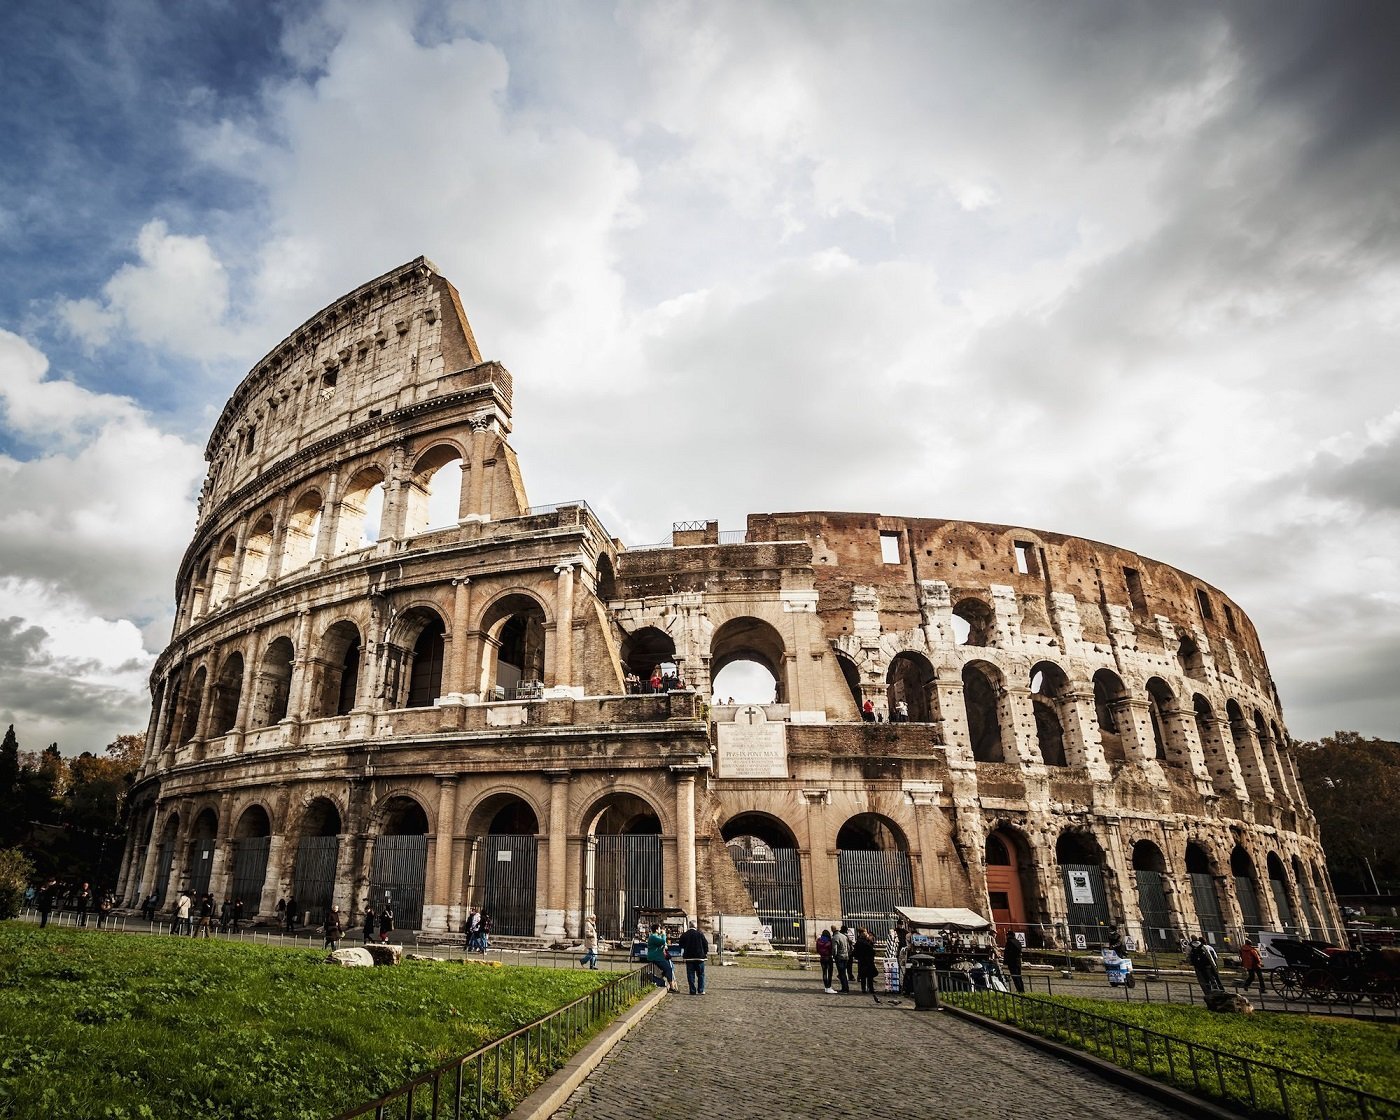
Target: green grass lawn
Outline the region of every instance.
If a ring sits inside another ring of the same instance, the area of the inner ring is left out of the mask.
[[[396,967],[342,968],[326,965],[319,951],[201,940],[48,929],[0,922],[0,1115],[19,1119],[94,1118],[161,1120],[203,1115],[252,1120],[324,1118],[378,1096],[420,1073],[514,1030],[606,983],[607,973],[411,961]]]
[[[1400,1100],[1400,1026],[1334,1017],[1275,1013],[1217,1014],[1200,1007],[1057,996],[1050,999],[1039,997],[1031,1002],[1077,1009],[1153,1031],[1394,1100]],[[1021,1016],[1015,1025],[1078,1046],[1145,1073],[1150,1071],[1141,1035],[1100,1031],[1098,1041],[1084,1046],[1077,1030],[1067,1030],[1052,1012],[1041,1013],[1019,1001],[988,1000],[979,994],[947,993],[947,1001],[1008,1020],[997,1008],[1021,1007]],[[1151,1073],[1191,1090],[1196,1084],[1185,1048],[1173,1048],[1174,1079],[1167,1071],[1164,1049],[1155,1042]],[[1265,1114],[1282,1109],[1276,1084],[1256,1077],[1255,1096]],[[1212,1094],[1219,1093],[1213,1062],[1203,1058],[1198,1064],[1202,1088]],[[1223,1074],[1227,1085],[1248,1102],[1249,1085],[1242,1076],[1232,1076],[1228,1064]],[[1295,1116],[1321,1114],[1313,1098],[1292,1100]],[[1345,1103],[1327,1098],[1331,1116],[1358,1115],[1358,1110]],[[1302,1097],[1301,1081],[1289,1089],[1291,1098]],[[1400,1116],[1400,1109],[1370,1115]],[[1132,1059],[1128,1054],[1128,1038],[1132,1040]]]

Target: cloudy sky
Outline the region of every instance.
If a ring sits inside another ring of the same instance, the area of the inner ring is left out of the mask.
[[[192,530],[205,439],[227,396],[253,362],[317,309],[371,277],[424,253],[458,285],[481,348],[515,374],[516,438],[532,502],[586,497],[615,534],[634,544],[661,540],[674,520],[712,517],[737,530],[748,512],[824,508],[1008,522],[1108,540],[1184,568],[1229,591],[1258,624],[1294,736],[1308,739],[1340,727],[1400,739],[1400,64],[1400,6],[1377,3],[928,2],[244,3],[233,0],[14,0],[0,50],[0,724],[15,722],[24,746],[87,750],[146,724],[145,674],[170,632],[175,567]]]

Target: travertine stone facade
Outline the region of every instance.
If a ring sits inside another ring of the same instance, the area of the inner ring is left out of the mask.
[[[288,894],[314,917],[331,902],[358,914],[369,897],[427,932],[458,933],[470,904],[493,910],[499,932],[556,936],[575,932],[585,911],[621,934],[641,904],[675,906],[749,937],[762,921],[783,944],[838,916],[877,926],[894,902],[971,906],[1035,940],[1100,939],[1109,925],[1165,946],[1189,929],[1334,928],[1337,912],[1263,652],[1248,617],[1221,591],[1169,566],[1102,543],[1010,526],[846,513],[751,514],[741,541],[721,537],[714,523],[678,525],[669,547],[626,549],[583,503],[531,508],[511,447],[511,375],[480,356],[454,288],[421,257],[352,292],[311,319],[248,374],[213,429],[197,530],[179,570],[176,632],[152,674],[153,711],[121,886],[130,900],[194,886],[266,915]],[[727,706],[711,693],[715,674],[739,659],[768,668],[776,684],[772,704]],[[656,695],[628,685],[672,665],[676,679]]]

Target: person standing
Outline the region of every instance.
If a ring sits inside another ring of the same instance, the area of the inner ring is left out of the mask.
[[[286,930],[289,934],[294,932],[297,924],[297,902],[294,896],[289,896],[287,900],[286,913]]]
[[[241,897],[235,899],[233,913],[233,932],[237,933],[244,916],[244,903]]]
[[[276,923],[279,927],[285,926],[287,918],[287,906],[285,898],[279,898],[275,908],[276,912]]]
[[[363,935],[365,944],[370,943],[376,937],[377,915],[372,900],[367,898],[364,905],[363,922]]]
[[[1261,998],[1266,992],[1264,976],[1262,968],[1262,959],[1259,949],[1251,939],[1246,938],[1240,950],[1240,957],[1241,965],[1246,971],[1242,986],[1246,991],[1250,990],[1253,980],[1258,980]]]
[[[157,907],[157,901],[154,892],[148,894],[142,903],[141,907],[142,915],[147,922],[153,925],[155,922],[155,918]]]
[[[111,893],[106,891],[99,891],[97,899],[97,929],[105,929],[113,909],[113,899]]]
[[[215,909],[215,901],[212,893],[206,893],[200,900],[198,905],[199,923],[195,936],[209,938],[212,934],[212,926]]]
[[[875,989],[877,970],[875,962],[876,950],[874,939],[868,929],[862,927],[857,931],[852,951],[852,958],[855,964],[861,992],[871,994],[877,1003],[879,1002]]]
[[[903,699],[899,699],[895,705],[891,717],[891,722],[902,723],[908,722],[909,712],[907,703]]]
[[[852,953],[852,944],[848,927],[833,927],[833,954],[837,976],[840,982],[840,992],[845,995],[850,989]]]
[[[323,928],[325,940],[323,948],[333,951],[339,949],[339,943],[343,934],[343,926],[338,908],[332,907],[326,918]]]
[[[832,985],[834,968],[833,955],[833,943],[829,929],[822,928],[816,942],[816,950],[822,974],[823,989],[826,994],[836,994]]]
[[[596,923],[593,915],[588,915],[585,919],[583,926],[582,935],[584,954],[579,963],[593,970],[597,970],[598,952],[598,939]]]
[[[37,907],[40,915],[40,928],[46,928],[53,906],[56,885],[55,880],[49,878],[38,891],[36,898]]]
[[[191,916],[192,898],[187,890],[182,890],[176,905],[176,916],[171,932],[178,935],[184,932],[187,936],[192,934]]]
[[[478,951],[481,926],[481,915],[479,910],[476,906],[471,906],[466,922],[467,952],[473,952]]]
[[[380,943],[387,943],[390,935],[394,929],[394,914],[387,899],[379,916],[380,938]]]
[[[78,916],[77,923],[78,927],[83,928],[87,926],[87,915],[92,899],[88,882],[83,882],[75,898],[75,906]]]
[[[682,956],[685,963],[689,992],[693,995],[705,995],[706,965],[710,945],[703,933],[699,931],[695,922],[691,921],[679,940]]]
[[[1021,942],[1014,932],[1007,931],[1004,953],[1004,962],[1016,991],[1022,994],[1025,990],[1022,972],[1023,968],[1023,947]]]
[[[1194,969],[1199,983],[1206,995],[1223,990],[1218,973],[1218,957],[1214,949],[1200,935],[1191,937],[1188,961]]]
[[[226,897],[222,902],[220,908],[220,932],[225,934],[229,933],[232,925],[233,917],[233,906],[230,900]]]
[[[485,955],[489,948],[489,938],[492,926],[492,919],[489,912],[481,912],[478,934],[479,953]]]
[[[667,951],[667,939],[659,923],[653,925],[647,939],[647,961],[658,968],[661,978],[658,986],[663,986],[673,993],[678,991],[674,981],[674,968]]]

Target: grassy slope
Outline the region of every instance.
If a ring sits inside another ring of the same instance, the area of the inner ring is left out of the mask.
[[[322,1118],[382,1093],[417,1073],[515,1029],[601,985],[607,977],[597,972],[410,962],[397,968],[345,969],[325,966],[320,952],[232,943],[49,929],[4,922],[0,930],[0,1114],[9,1117],[185,1117],[202,1112],[230,1118]]]

